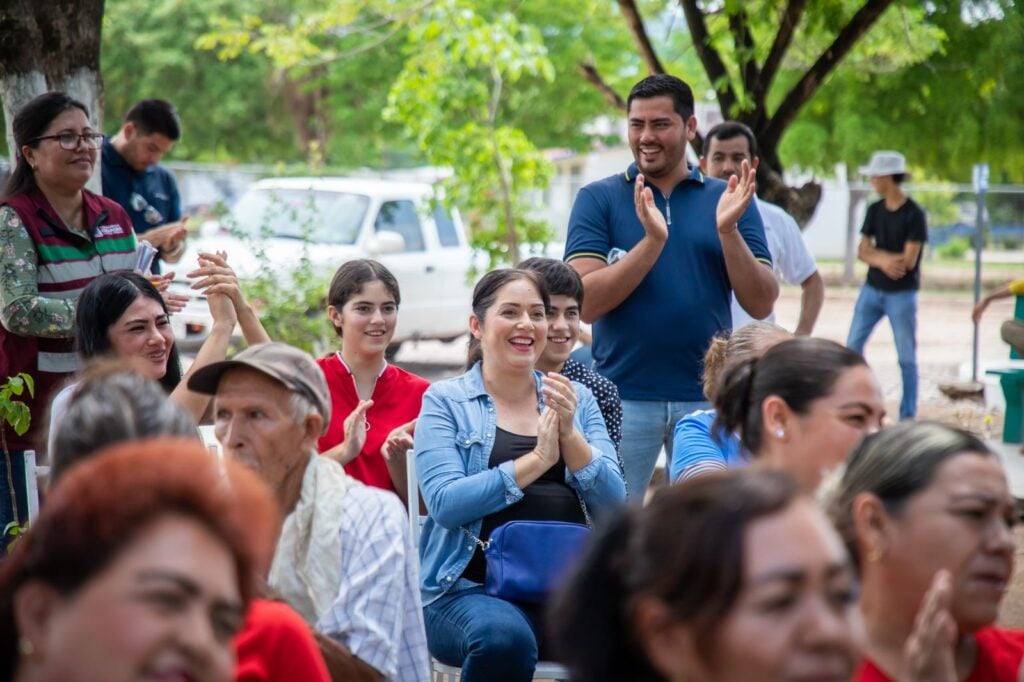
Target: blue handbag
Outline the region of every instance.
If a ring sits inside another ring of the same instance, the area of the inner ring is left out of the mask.
[[[485,588],[487,594],[509,601],[541,604],[546,602],[549,595],[559,587],[582,552],[590,530],[586,525],[568,522],[515,520],[495,528],[483,548],[487,566]]]

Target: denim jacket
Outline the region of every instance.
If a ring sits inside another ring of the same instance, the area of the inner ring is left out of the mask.
[[[522,500],[523,492],[516,483],[513,461],[507,461],[495,468],[488,467],[496,431],[496,412],[493,400],[484,387],[481,364],[477,363],[463,375],[435,383],[425,393],[415,435],[415,458],[417,475],[428,513],[420,540],[421,590],[424,606],[448,592],[465,589],[476,584],[460,578],[474,553],[475,545],[462,528],[479,535],[483,518]],[[571,382],[579,397],[574,423],[592,448],[592,462],[573,474],[566,468],[566,483],[583,498],[591,515],[596,517],[625,500],[625,485],[613,442],[609,438],[603,418],[593,394],[582,384]],[[535,372],[539,404],[542,373]]]

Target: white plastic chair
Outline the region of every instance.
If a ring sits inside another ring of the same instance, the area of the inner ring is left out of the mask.
[[[37,466],[35,450],[28,450],[23,453],[26,497],[28,512],[28,519],[30,526],[39,515],[40,496],[39,491],[38,478],[49,476],[50,466]]]
[[[568,671],[562,666],[553,662],[539,661],[533,676],[533,680],[554,680],[558,682],[568,682],[570,678]],[[434,682],[458,682],[460,674],[460,668],[446,665],[432,658]]]
[[[407,474],[407,495],[409,506],[410,527],[414,546],[418,548],[421,529],[424,518],[419,515],[419,492],[418,479],[416,473],[414,449],[409,449],[406,456]],[[537,665],[532,679],[552,680],[568,682],[570,678],[568,671],[562,666],[556,663],[547,661],[540,661]],[[460,679],[461,668],[444,664],[431,657],[433,678],[434,682],[456,682]]]

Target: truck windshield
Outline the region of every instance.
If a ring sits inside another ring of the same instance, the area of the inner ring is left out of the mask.
[[[252,188],[241,197],[232,209],[228,229],[241,235],[258,238],[280,238],[303,239],[318,243],[337,244],[353,244],[356,240],[370,202],[369,197],[357,194],[306,189]]]

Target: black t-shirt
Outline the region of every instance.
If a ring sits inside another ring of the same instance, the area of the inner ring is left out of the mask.
[[[563,459],[557,462],[536,481],[523,490],[523,499],[497,512],[484,517],[479,537],[485,543],[495,528],[513,520],[542,520],[560,521],[587,524],[577,493],[565,483],[566,468]],[[494,468],[506,461],[513,460],[531,451],[536,446],[537,436],[523,436],[497,427],[494,444],[489,460],[489,467]],[[483,584],[486,576],[486,559],[478,545],[462,577]]]
[[[923,243],[927,241],[927,230],[925,214],[918,204],[909,198],[895,211],[886,210],[883,199],[868,206],[861,234],[874,238],[875,247],[880,250],[895,253],[902,253],[907,241],[918,241]],[[878,268],[870,267],[867,276],[867,283],[877,289],[884,291],[905,291],[920,289],[920,269],[921,253],[917,261],[904,277],[897,280],[890,279]]]

